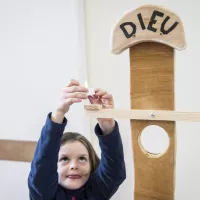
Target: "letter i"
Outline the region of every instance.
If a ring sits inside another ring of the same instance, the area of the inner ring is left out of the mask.
[[[145,30],[146,28],[144,24],[144,23],[141,13],[140,13],[136,16],[138,16],[138,19],[140,23],[142,30]]]

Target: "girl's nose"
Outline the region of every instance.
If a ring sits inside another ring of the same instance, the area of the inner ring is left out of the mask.
[[[78,166],[76,161],[72,161],[70,164],[70,168],[71,170],[78,169]]]

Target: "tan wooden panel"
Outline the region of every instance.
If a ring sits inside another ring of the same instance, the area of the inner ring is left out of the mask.
[[[183,24],[180,18],[173,12],[163,7],[152,5],[144,5],[139,7],[124,14],[124,15],[116,24],[113,28],[112,33],[111,40],[111,51],[115,54],[119,54],[130,47],[142,42],[152,41],[160,43],[165,44],[174,48],[178,50],[182,50],[186,48],[186,44],[184,31]]]
[[[28,141],[10,140],[0,140],[0,160],[14,161],[27,162],[31,162],[33,157],[37,142],[32,141]]]
[[[89,105],[85,106],[85,111],[86,115],[95,118],[107,118],[126,119],[145,120],[164,121],[176,121],[195,122],[200,122],[200,112],[188,112],[169,110],[150,110],[126,109],[105,109],[99,108],[95,106],[94,106]]]
[[[135,181],[134,196],[135,200],[174,200],[174,189],[175,157],[175,136],[176,138],[175,129],[175,122],[162,121],[135,120],[131,120],[132,139],[134,159],[134,167]],[[130,70],[131,78],[130,82],[131,90],[131,109],[138,109],[145,110],[143,109],[166,110],[174,110],[174,49],[163,44],[153,43],[142,43],[130,48]],[[161,126],[169,134],[170,144],[168,151],[164,155],[155,157],[142,149],[139,140],[142,130],[147,126],[151,124]]]

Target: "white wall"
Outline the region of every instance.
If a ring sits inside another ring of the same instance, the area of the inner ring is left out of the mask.
[[[83,84],[86,77],[86,70],[84,50],[84,27],[83,0],[59,0],[55,1],[49,0],[37,0],[33,1],[21,0],[16,1],[14,0],[0,0],[0,89],[1,93],[0,108],[1,112],[0,119],[1,124],[0,129],[0,139],[38,140],[41,129],[46,119],[47,114],[55,109],[56,104],[60,96],[61,89],[67,84],[70,78],[74,78],[79,80]],[[28,199],[28,194],[27,179],[30,168],[30,163],[23,163],[0,161],[0,200],[23,200]],[[71,112],[67,115],[69,123],[66,129],[79,131],[89,137],[89,120],[85,118],[83,110],[83,105],[73,105]]]
[[[131,9],[134,9],[144,4],[154,4],[164,6],[173,11],[180,16],[184,24],[187,44],[187,49],[180,52],[176,51],[175,74],[175,100],[176,110],[181,111],[200,111],[200,98],[199,89],[200,81],[199,76],[200,72],[199,63],[199,57],[200,29],[198,25],[198,19],[200,18],[199,5],[199,1],[195,0],[187,1],[175,0],[142,0],[138,1],[126,0],[108,0],[85,0],[85,9],[87,49],[87,58],[89,79],[90,87],[100,87],[104,88],[113,94],[115,99],[115,107],[122,109],[130,109],[130,100],[129,61],[128,51],[116,56],[110,53],[110,38],[112,27],[123,15],[123,14]],[[199,184],[200,174],[199,170],[200,166],[200,160],[199,155],[200,147],[199,143],[200,137],[200,123],[193,123],[177,122],[177,145],[176,180],[176,185],[175,200],[198,200],[200,195],[200,188]],[[130,124],[128,120],[118,120],[123,140],[127,170],[127,179],[116,194],[112,199],[116,200],[133,199],[134,174],[133,169],[131,139]],[[99,150],[96,138],[94,136],[93,141],[97,150]],[[95,121],[94,119],[93,126]]]

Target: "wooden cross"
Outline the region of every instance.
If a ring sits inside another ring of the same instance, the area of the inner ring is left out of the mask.
[[[119,54],[129,48],[130,58],[130,82],[131,110],[101,109],[98,106],[96,111],[94,105],[85,107],[87,115],[93,117],[110,117],[127,119],[131,120],[133,156],[135,180],[134,189],[134,200],[174,200],[175,184],[176,143],[176,136],[175,123],[177,120],[186,121],[200,121],[200,114],[196,113],[176,112],[174,106],[174,49],[183,50],[186,46],[183,25],[179,17],[174,13],[166,9],[156,6],[146,5],[125,14],[114,27],[112,34],[112,53]],[[143,129],[150,125],[156,125],[162,127],[168,134],[170,143],[166,152],[160,155],[155,155],[148,152],[141,146],[139,139]]]

